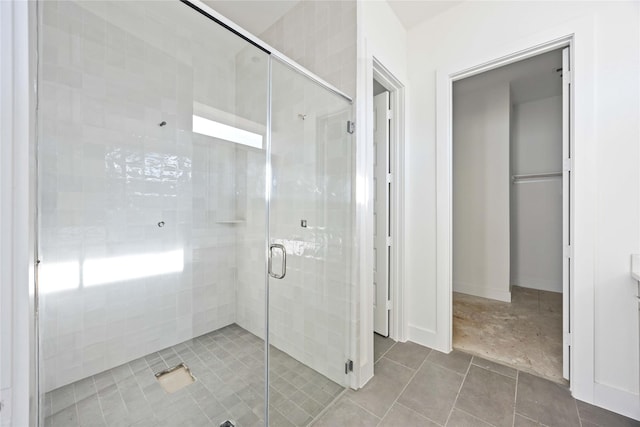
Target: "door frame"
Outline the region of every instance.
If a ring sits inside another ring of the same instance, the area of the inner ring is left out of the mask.
[[[357,247],[353,255],[358,260],[354,267],[353,301],[358,303],[352,331],[352,353],[355,358],[354,374],[351,379],[351,388],[356,389],[363,387],[374,375],[374,342],[373,303],[374,299],[373,276],[373,179],[374,175],[373,160],[373,77],[389,91],[391,105],[395,107],[394,118],[391,124],[391,141],[397,154],[392,166],[397,171],[404,171],[406,110],[405,103],[405,85],[366,46],[359,47],[363,52],[358,54],[359,58],[357,88],[356,121],[357,125],[356,134],[356,231]],[[396,236],[395,251],[392,255],[394,285],[391,289],[392,307],[390,317],[390,338],[400,341],[406,341],[408,329],[405,298],[404,220],[404,197],[405,179],[402,173],[396,175],[391,189],[397,196],[392,205],[392,215],[396,220],[392,226],[392,234]]]
[[[404,176],[401,172],[404,168],[404,86],[377,58],[373,57],[372,64],[372,77],[371,81],[376,80],[389,92],[390,106],[392,113],[390,128],[389,155],[392,170],[391,195],[389,202],[390,230],[392,238],[390,264],[386,267],[390,269],[389,278],[389,297],[391,301],[391,308],[389,316],[389,338],[402,342],[406,341],[406,330],[404,292],[404,261],[403,245],[405,229],[404,222],[398,219],[404,218]],[[369,144],[373,145],[373,116],[367,131]],[[368,137],[371,131],[371,138]],[[373,333],[373,324],[371,329]]]
[[[574,396],[582,400],[593,401],[594,393],[594,245],[596,162],[596,146],[594,134],[595,74],[594,21],[590,18],[582,18],[504,46],[489,46],[484,55],[439,69],[436,76],[436,109],[437,113],[436,132],[436,247],[437,330],[433,339],[434,348],[449,353],[452,349],[452,256],[452,86],[454,81],[566,46],[571,48],[572,79],[573,83],[571,96],[572,166],[571,203],[571,229],[574,243],[570,287],[571,307],[570,320],[574,327],[570,340],[572,349],[570,363],[571,392]],[[575,283],[580,283],[579,289],[575,288]]]

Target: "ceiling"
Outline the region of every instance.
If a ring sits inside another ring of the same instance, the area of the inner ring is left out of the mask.
[[[203,0],[203,2],[244,29],[257,36],[261,34],[301,1],[299,0]]]
[[[521,61],[454,82],[454,94],[459,94],[502,83],[509,83],[511,88],[511,104],[519,104],[549,97],[561,95],[562,87],[561,73],[556,70],[562,67],[562,50],[558,49]]]
[[[456,0],[441,1],[421,0],[387,0],[392,9],[405,28],[408,29],[426,20],[428,20],[445,11],[462,3],[462,1]]]
[[[202,0],[209,6],[254,35],[260,35],[302,0]],[[461,3],[461,0],[446,0],[442,1],[422,0],[386,0],[404,27],[408,29],[445,11]],[[382,0],[364,0],[368,1],[384,1]]]

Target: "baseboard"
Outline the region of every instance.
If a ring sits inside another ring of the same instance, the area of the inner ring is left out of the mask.
[[[409,341],[428,347],[445,353],[449,353],[451,349],[446,349],[441,341],[438,336],[437,332],[432,330],[416,326],[410,324],[408,328],[408,341]]]
[[[453,288],[454,292],[457,292],[480,297],[497,300],[505,302],[511,302],[511,291],[503,291],[495,289],[489,288],[480,287],[464,283],[458,282],[453,282]]]
[[[603,384],[595,383],[594,386],[594,402],[587,402],[636,420],[640,421],[640,396],[637,394],[611,387]]]
[[[560,293],[563,291],[561,282],[554,281],[535,278],[529,277],[521,277],[516,280],[515,279],[511,281],[512,285],[521,287],[526,288],[546,291]]]

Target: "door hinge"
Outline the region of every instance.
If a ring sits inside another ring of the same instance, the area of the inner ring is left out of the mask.
[[[570,70],[563,70],[562,76],[566,83],[571,84],[572,82],[572,71]]]
[[[568,158],[563,160],[563,171],[571,171],[572,169],[572,159],[570,158]]]
[[[564,344],[565,342],[567,346],[571,346],[572,340],[572,335],[570,332],[566,332],[564,335]]]
[[[388,173],[386,177],[387,184],[388,183],[392,183],[393,181],[393,174],[389,173]]]
[[[347,121],[347,131],[349,134],[353,134],[355,131],[355,122],[351,121]]]
[[[392,308],[392,302],[391,300],[387,300],[386,305],[386,310],[391,310]]]
[[[388,236],[386,239],[386,243],[387,247],[391,247],[392,245],[392,237]]]
[[[353,361],[351,360],[347,360],[345,364],[345,374],[348,374],[349,372],[353,372]]]
[[[387,110],[387,112],[386,116],[387,120],[389,120],[393,118],[393,115],[392,110]]]
[[[573,258],[573,247],[570,245],[568,245],[564,247],[563,252],[564,257],[571,258]]]

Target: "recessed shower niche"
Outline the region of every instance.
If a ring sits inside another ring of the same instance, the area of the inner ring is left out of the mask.
[[[346,124],[353,114],[350,101],[299,70],[285,58],[245,40],[187,2],[42,1],[39,5],[38,213],[40,425],[219,425],[229,419],[237,425],[307,425],[348,385],[343,363],[350,358],[354,190],[354,148]],[[163,389],[154,375],[184,363],[195,380],[171,394]],[[287,271],[282,280],[268,274]],[[300,228],[300,218],[307,219],[308,227]]]

